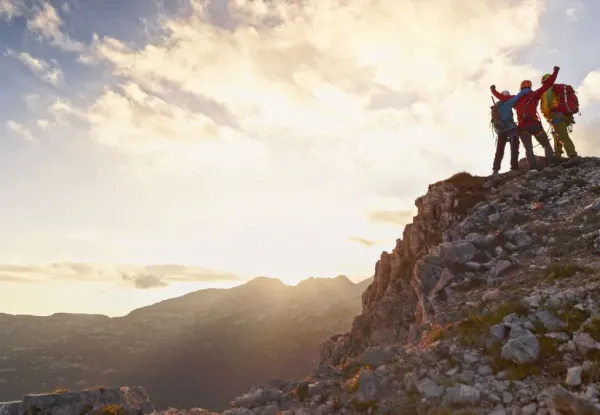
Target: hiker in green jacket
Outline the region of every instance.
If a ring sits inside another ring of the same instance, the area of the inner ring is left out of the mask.
[[[579,108],[578,100],[574,90],[570,85],[560,84],[555,84],[544,93],[540,102],[540,110],[551,127],[554,144],[554,153],[557,160],[561,159],[563,151],[563,146],[569,158],[576,158],[578,155],[576,151],[575,146],[569,135],[569,131],[575,123],[574,114],[578,112]],[[551,76],[547,74],[541,78],[542,84]]]

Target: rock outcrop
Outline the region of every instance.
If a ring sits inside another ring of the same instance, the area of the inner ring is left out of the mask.
[[[79,391],[59,391],[44,394],[26,395],[19,401],[0,403],[0,415],[220,415],[217,413],[198,408],[184,410],[178,409],[170,409],[163,411],[156,411],[146,392],[143,387],[105,387],[100,386]]]
[[[428,193],[416,201],[418,212],[391,253],[383,253],[376,265],[373,282],[363,293],[363,309],[349,333],[334,336],[322,344],[320,366],[304,381],[280,381],[257,387],[233,401],[226,415],[275,414],[480,414],[509,415],[596,414],[600,409],[600,241],[600,159],[587,158],[538,171],[510,173],[485,179],[462,173],[430,187]]]
[[[452,241],[453,234],[447,232],[464,217],[469,208],[484,198],[483,179],[460,173],[447,180],[430,186],[428,193],[416,200],[417,214],[411,223],[405,227],[402,238],[397,240],[396,246],[391,253],[383,252],[376,264],[373,283],[362,293],[363,313],[355,319],[352,330],[348,334],[337,336],[322,344],[320,352],[322,365],[341,364],[346,357],[354,357],[369,346],[382,346],[400,343],[414,343],[418,341],[420,327],[424,324],[432,323],[435,318],[432,312],[438,304],[433,295],[445,296],[444,285],[455,276],[451,268],[465,263],[472,259],[476,251],[474,244],[469,241]],[[446,259],[450,260],[450,269],[443,264]]]
[[[142,415],[155,414],[155,409],[146,392],[142,387],[96,387],[77,392],[63,391],[45,394],[26,395],[19,401],[4,403],[0,403],[0,415],[31,415],[35,414],[54,415]]]

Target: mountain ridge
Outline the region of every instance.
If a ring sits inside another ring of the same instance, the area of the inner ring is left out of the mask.
[[[321,341],[339,330],[349,329],[353,318],[360,313],[360,298],[365,282],[357,283],[338,278],[316,278],[303,285],[289,286],[278,279],[261,277],[232,288],[199,290],[136,309],[124,316],[114,317],[98,314],[55,313],[49,316],[0,315],[0,400],[14,399],[33,390],[45,390],[64,387],[74,389],[90,385],[143,384],[152,395],[157,408],[191,406],[200,398],[207,407],[221,409],[226,405],[231,396],[242,392],[253,384],[266,381],[272,377],[284,378],[308,375],[318,360],[318,346]],[[221,379],[215,379],[214,373],[221,373]],[[203,392],[197,392],[198,385],[203,385]],[[178,381],[183,375],[185,384]]]

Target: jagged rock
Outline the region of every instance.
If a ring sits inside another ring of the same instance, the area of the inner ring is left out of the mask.
[[[502,235],[519,248],[524,248],[529,246],[533,244],[534,240],[524,231],[517,228],[516,228],[505,231]]]
[[[600,344],[593,339],[588,333],[578,332],[573,337],[573,341],[576,347],[581,350],[586,351],[596,349],[600,349]]]
[[[583,370],[581,366],[577,366],[568,369],[565,381],[568,385],[573,386],[577,386],[581,384],[581,377]]]
[[[460,240],[453,242],[446,242],[432,248],[429,252],[433,255],[438,256],[448,263],[464,264],[474,258],[477,252],[475,245],[469,241],[465,240]]]
[[[381,365],[388,363],[392,361],[396,355],[394,351],[389,348],[377,347],[369,347],[361,355],[356,358],[356,362],[371,366],[376,368]]]
[[[470,242],[476,247],[482,249],[487,248],[490,243],[490,239],[488,236],[476,233],[471,233],[465,237],[465,240]]]
[[[272,402],[279,401],[282,397],[282,392],[274,387],[269,385],[264,387],[253,387],[248,393],[236,398],[232,401],[231,405],[235,407],[241,407],[252,408],[268,404]]]
[[[563,321],[554,315],[551,311],[545,310],[541,310],[535,313],[536,318],[543,324],[545,328],[552,331],[556,331],[567,328],[567,323]]]
[[[506,359],[518,364],[524,364],[533,362],[538,358],[540,351],[539,342],[536,336],[531,333],[526,333],[514,338],[509,339],[507,343],[501,349],[502,356]]]
[[[495,265],[491,272],[492,276],[494,277],[498,277],[512,266],[511,262],[507,260],[499,260]]]
[[[14,401],[10,402],[0,402],[0,415],[18,415],[21,404],[21,401]]]
[[[418,384],[419,378],[417,374],[413,372],[409,372],[404,375],[404,386],[407,391],[410,392],[417,390],[418,390]]]
[[[444,393],[444,388],[438,384],[438,383],[431,379],[427,378],[418,384],[417,388],[419,392],[420,392],[427,398],[437,398],[441,397]]]
[[[375,400],[377,397],[377,383],[374,372],[370,370],[365,370],[360,374],[359,381],[359,387],[355,395],[355,399],[360,402],[369,402]]]
[[[443,404],[449,406],[463,406],[474,405],[478,404],[481,398],[481,394],[479,390],[473,387],[462,384],[458,385],[447,389],[443,400]]]

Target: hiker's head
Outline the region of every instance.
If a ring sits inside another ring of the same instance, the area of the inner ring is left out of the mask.
[[[541,79],[541,83],[543,83],[549,78],[550,78],[551,75],[550,74],[546,74],[544,75],[543,75]]]
[[[526,88],[531,88],[532,86],[532,84],[530,80],[525,80],[521,82],[520,89],[522,90]]]
[[[505,90],[500,93],[505,96],[510,96],[510,92],[507,90]]]

